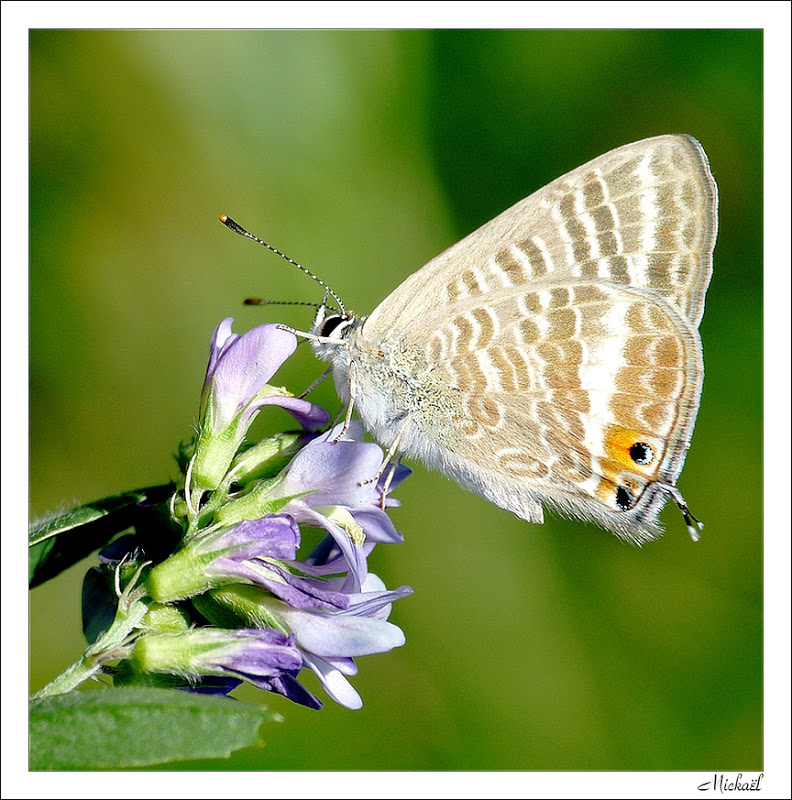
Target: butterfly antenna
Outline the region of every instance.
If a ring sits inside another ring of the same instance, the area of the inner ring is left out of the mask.
[[[249,297],[244,299],[243,303],[246,305],[265,306],[270,305],[295,305],[308,306],[318,310],[322,305],[334,312],[339,311],[335,307],[329,306],[325,303],[318,303],[307,301],[291,301],[275,300],[257,297]]]
[[[674,486],[666,483],[658,482],[679,508],[682,514],[692,541],[696,542],[700,540],[702,531],[705,524],[693,516],[679,490]]]
[[[341,300],[337,294],[320,278],[305,267],[282,252],[273,246],[247,231],[231,218],[226,215],[222,215],[218,218],[225,226],[235,233],[248,238],[261,245],[282,258],[306,274],[321,286],[337,303],[343,317],[347,318],[347,313]],[[267,304],[265,303],[248,303],[251,304]]]

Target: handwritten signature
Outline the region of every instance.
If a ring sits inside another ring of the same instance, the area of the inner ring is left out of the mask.
[[[707,791],[711,790],[723,793],[739,791],[761,791],[761,784],[764,774],[760,773],[757,777],[749,779],[744,777],[742,773],[738,773],[736,777],[730,778],[723,774],[715,773],[712,781],[708,781],[701,784],[697,787],[699,791]]]

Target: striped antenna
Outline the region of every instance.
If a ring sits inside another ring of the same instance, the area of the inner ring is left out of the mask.
[[[344,306],[340,298],[323,280],[299,263],[292,259],[276,248],[246,230],[231,218],[226,215],[222,215],[218,218],[225,226],[235,233],[250,239],[266,248],[275,254],[279,256],[306,274],[321,286],[336,302],[341,312],[342,317],[346,318],[348,316]],[[255,299],[251,298],[255,302],[250,304],[256,304]]]
[[[287,301],[256,297],[249,297],[244,299],[244,305],[251,305],[262,306],[271,305],[296,305],[309,306],[316,309],[320,308],[322,304],[308,301]]]

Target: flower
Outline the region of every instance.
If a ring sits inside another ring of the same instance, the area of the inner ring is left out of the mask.
[[[396,487],[410,472],[402,466],[384,465],[381,447],[363,440],[363,427],[356,421],[318,433],[330,421],[327,411],[267,383],[296,346],[295,335],[275,325],[262,325],[242,335],[234,334],[230,317],[214,331],[201,399],[200,422],[195,441],[183,447],[184,486],[166,502],[157,501],[101,550],[100,565],[87,573],[83,587],[84,630],[92,646],[83,660],[51,692],[64,691],[100,671],[112,674],[117,685],[152,685],[226,694],[243,681],[317,710],[323,703],[297,680],[304,668],[313,671],[329,696],[349,709],[361,708],[362,700],[346,678],[357,673],[356,657],[388,651],[405,643],[404,633],[388,619],[393,602],[413,592],[407,585],[389,592],[380,578],[369,572],[367,560],[376,544],[403,541],[385,510],[399,503],[386,496],[386,487]],[[257,442],[245,441],[251,422],[260,409],[271,404],[284,408],[301,424],[303,431],[286,431]],[[326,534],[307,557],[301,549],[302,525],[325,530]]]
[[[166,673],[197,680],[205,676],[217,676],[242,679],[262,689],[269,690],[273,680],[277,681],[283,674],[299,671],[303,659],[294,644],[294,638],[274,629],[252,630],[224,630],[213,628],[199,628],[180,633],[144,635],[137,638],[132,651],[132,658],[139,670],[145,672]]]
[[[259,519],[248,521],[195,538],[175,554],[152,569],[147,580],[148,594],[159,603],[167,603],[187,598],[224,585],[241,583],[261,586],[269,592],[296,607],[343,608],[348,607],[348,597],[341,592],[328,589],[322,571],[310,565],[303,565],[295,560],[300,541],[300,530],[292,517],[285,514],[271,514]]]
[[[352,421],[343,440],[335,440],[342,430],[340,425],[312,440],[293,459],[284,480],[277,485],[275,492],[291,498],[282,510],[292,515],[298,522],[321,527],[328,531],[350,568],[346,591],[360,592],[366,577],[366,558],[376,542],[389,543],[403,541],[382,508],[382,476],[376,484],[371,480],[381,468],[383,455],[377,444],[363,442],[363,427],[358,421]],[[301,487],[311,487],[311,491],[298,494],[297,489]]]
[[[273,618],[293,633],[296,644],[302,653],[304,662],[316,675],[328,695],[339,704],[351,709],[362,708],[362,700],[344,676],[356,674],[357,668],[351,657],[387,652],[406,643],[401,628],[387,621],[392,602],[413,593],[407,585],[393,591],[386,591],[384,583],[375,574],[368,574],[361,592],[349,595],[349,605],[345,610],[296,609],[276,600],[264,600],[263,604]]]
[[[249,681],[315,709],[322,703],[296,679],[302,667],[311,668],[330,697],[350,709],[361,708],[362,700],[346,678],[358,672],[353,657],[388,651],[405,643],[404,633],[387,619],[393,602],[413,592],[406,585],[390,592],[376,575],[368,573],[367,558],[377,542],[398,542],[402,539],[383,509],[398,503],[383,496],[388,469],[375,482],[371,480],[381,468],[382,452],[378,445],[361,441],[364,431],[355,421],[340,441],[341,425],[301,443],[289,442],[297,451],[278,475],[254,481],[235,494],[228,494],[216,508],[211,526],[193,533],[180,550],[153,568],[146,581],[147,593],[159,604],[191,599],[193,607],[217,630],[277,631],[291,639],[300,654],[300,666]],[[297,559],[301,536],[298,523],[324,528],[329,533],[306,559]],[[409,472],[406,468],[396,468],[389,485],[398,485]],[[144,668],[152,669],[156,661],[137,659]],[[184,675],[202,676],[183,667]],[[171,648],[177,639],[161,640]],[[229,675],[236,678],[241,671],[229,669]]]
[[[267,675],[265,687],[259,679],[250,682],[315,709],[322,704],[295,679],[303,666],[311,668],[330,697],[350,709],[361,708],[362,701],[345,677],[358,671],[352,657],[388,651],[405,643],[404,632],[387,620],[393,602],[413,592],[406,586],[390,592],[376,575],[367,572],[365,554],[359,549],[364,581],[359,591],[351,591],[347,573],[353,569],[331,535],[304,562],[296,559],[301,534],[295,520],[288,514],[273,514],[201,536],[189,542],[184,548],[152,569],[146,583],[149,596],[160,604],[192,597],[193,606],[211,623],[223,629],[239,626],[248,631],[278,630],[293,641],[301,656],[301,663],[276,679]],[[143,670],[165,671],[158,660],[137,658]],[[179,652],[181,673],[195,677],[211,673],[191,671],[185,665],[185,656]],[[171,649],[182,639],[161,639]],[[229,671],[232,678],[240,672]]]
[[[363,701],[344,676],[356,674],[357,670],[353,657],[386,652],[405,643],[405,636],[399,627],[387,621],[393,602],[412,593],[410,587],[404,586],[392,591],[386,591],[384,583],[375,575],[368,573],[362,592],[346,594],[346,608],[321,607],[317,604],[297,607],[261,590],[248,587],[227,586],[211,591],[198,605],[209,618],[223,620],[222,609],[230,609],[249,625],[269,624],[294,637],[294,641],[302,656],[303,664],[313,671],[330,697],[347,708],[359,709]],[[293,682],[288,683],[289,692],[279,691],[292,699]]]
[[[226,318],[216,329],[211,342],[209,360],[201,400],[201,422],[195,453],[189,472],[190,489],[212,490],[220,485],[258,410],[265,405],[277,405],[285,409],[307,430],[316,430],[328,423],[330,417],[325,410],[309,402],[292,396],[284,389],[271,386],[267,383],[284,361],[295,351],[296,341],[294,334],[276,325],[261,325],[240,336],[231,332],[232,318]]]
[[[375,484],[372,480],[382,465],[382,450],[378,445],[362,441],[363,429],[358,421],[352,421],[343,440],[336,440],[342,431],[341,424],[312,439],[298,452],[276,480],[262,483],[236,500],[232,499],[216,515],[218,521],[227,524],[277,510],[292,516],[297,522],[323,528],[328,531],[349,566],[347,591],[359,591],[366,574],[365,557],[376,542],[397,542],[402,540],[382,508],[382,479]],[[410,471],[402,468],[397,482],[403,480]]]

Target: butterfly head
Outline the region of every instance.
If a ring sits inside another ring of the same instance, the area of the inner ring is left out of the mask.
[[[311,344],[315,354],[323,360],[332,360],[333,354],[338,351],[340,346],[344,345],[349,334],[359,323],[359,319],[346,311],[327,305],[327,296],[319,306],[310,331]]]

